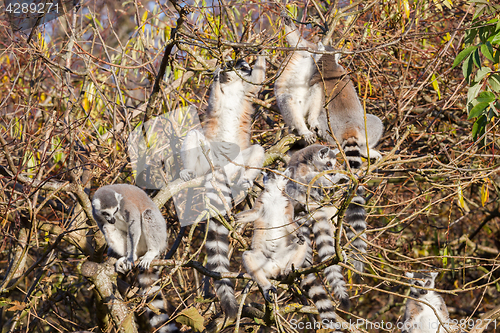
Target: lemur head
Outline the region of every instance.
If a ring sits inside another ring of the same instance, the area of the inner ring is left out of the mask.
[[[115,223],[115,215],[120,208],[121,201],[123,197],[122,195],[108,188],[104,187],[99,189],[94,195],[92,203],[94,216],[99,217],[107,221],[108,223],[113,224]]]
[[[238,59],[235,64],[234,61],[227,61],[226,66],[220,73],[220,82],[224,84],[229,83],[238,79],[241,77],[246,78],[244,79],[251,77],[252,69],[246,61],[242,59]],[[236,70],[238,73],[237,75]]]
[[[291,168],[287,168],[284,173],[277,173],[271,172],[267,173],[263,173],[264,175],[263,179],[264,185],[266,189],[276,188],[281,191],[283,191],[292,175],[292,170]]]
[[[328,147],[324,147],[319,150],[318,151],[313,157],[313,164],[317,170],[318,171],[333,170],[336,164],[336,154],[338,153],[338,149],[332,150]]]
[[[404,274],[411,279],[410,283],[415,286],[410,288],[410,296],[417,298],[427,294],[428,290],[416,288],[417,287],[434,288],[435,286],[435,279],[439,273],[435,272],[428,272],[430,273],[422,272],[408,272]]]
[[[339,52],[334,54],[324,54],[318,64],[320,68],[322,74],[325,81],[332,80],[337,80],[342,79],[346,77],[347,73],[343,66],[339,64],[339,60],[341,55]],[[331,51],[335,51],[335,49],[331,47],[327,46],[323,46],[320,42],[318,45],[318,49],[321,50]]]

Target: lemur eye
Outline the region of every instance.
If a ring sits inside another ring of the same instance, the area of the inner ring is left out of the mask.
[[[102,215],[106,217],[109,217],[109,213],[107,212],[103,212]]]
[[[331,162],[327,162],[326,165],[329,169],[330,168],[332,167],[332,163]]]

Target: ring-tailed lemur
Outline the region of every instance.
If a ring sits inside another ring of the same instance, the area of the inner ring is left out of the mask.
[[[265,79],[265,56],[259,56],[253,69],[243,60],[237,61],[233,69],[219,70],[215,72],[208,102],[207,115],[207,120],[202,132],[195,130],[190,131],[186,137],[181,150],[181,155],[185,169],[181,171],[180,176],[185,180],[204,175],[211,171],[211,166],[203,153],[204,148],[208,156],[213,161],[212,165],[223,170],[212,173],[212,182],[209,178],[205,184],[211,202],[223,214],[224,206],[216,192],[220,189],[227,203],[231,203],[231,188],[227,185],[232,183],[234,175],[243,174],[236,180],[236,184],[244,188],[251,188],[254,178],[259,174],[264,158],[264,150],[259,144],[251,145],[251,120],[254,110],[249,98],[260,90],[260,85]],[[217,272],[227,272],[229,268],[229,245],[227,228],[215,220],[210,220],[206,244],[207,258],[207,268]],[[230,279],[222,279],[214,282],[217,294],[225,314],[230,317],[236,317],[238,305],[234,295],[234,287]],[[227,159],[251,168],[244,170]]]
[[[334,227],[330,221],[333,216],[337,213],[336,207],[332,205],[322,205],[318,202],[324,197],[321,186],[330,186],[348,177],[341,174],[323,176],[317,179],[315,184],[316,188],[310,190],[310,198],[315,200],[307,200],[307,187],[298,183],[308,184],[321,172],[335,169],[336,161],[336,150],[331,150],[329,147],[320,145],[312,145],[295,152],[292,156],[288,165],[295,171],[291,178],[297,182],[289,182],[286,190],[288,195],[296,201],[296,206],[297,210],[305,210],[305,215],[303,225],[311,228],[313,232],[319,258],[321,262],[335,255],[334,232]],[[326,278],[334,292],[335,296],[342,304],[345,308],[349,307],[349,299],[341,267],[337,265],[333,265],[326,268],[324,272]],[[346,222],[350,223],[349,217],[346,213]]]
[[[268,279],[287,275],[292,270],[292,266],[296,268],[300,267],[305,259],[307,245],[303,237],[299,232],[299,227],[294,221],[294,206],[284,194],[285,187],[291,174],[291,170],[287,169],[283,175],[277,175],[272,172],[264,176],[264,183],[265,189],[255,203],[253,209],[242,212],[236,215],[237,223],[253,222],[254,230],[252,241],[252,250],[243,252],[243,263],[247,271],[261,288],[266,300],[271,302],[271,293],[276,294],[276,290]]]
[[[420,289],[418,287],[435,288],[435,279],[439,273],[433,272],[428,273],[420,272],[413,273],[411,272],[404,274],[411,279],[410,282],[413,285],[410,289],[410,296],[416,299],[424,301],[430,304],[432,308],[428,305],[412,299],[407,299],[403,323],[404,323],[402,332],[411,333],[442,333],[446,332],[439,320],[446,325],[450,325],[448,311],[445,303],[443,299],[436,291]]]
[[[316,69],[316,63],[320,58],[322,54],[314,54],[304,50],[298,50],[293,52],[286,65],[280,73],[278,78],[275,83],[274,88],[277,104],[282,115],[286,123],[292,130],[296,130],[305,140],[309,145],[316,141],[316,134],[320,127],[318,120],[320,113],[322,109],[321,98],[311,98],[311,96],[320,96],[319,85],[311,86],[310,81]],[[316,50],[324,50],[323,46],[320,42],[318,46],[302,38],[298,30],[286,12],[282,12],[281,16],[284,23],[287,43],[292,47],[306,47]]]
[[[314,54],[304,50],[296,50],[292,54],[275,83],[275,93],[278,106],[287,125],[296,130],[304,137],[308,144],[314,143],[317,135],[330,143],[335,144],[328,125],[329,118],[333,132],[348,156],[351,167],[359,168],[361,164],[360,155],[367,158],[367,146],[373,148],[378,142],[383,133],[383,124],[379,118],[371,114],[367,114],[368,145],[366,139],[365,132],[364,111],[354,86],[344,68],[338,62],[340,54]],[[316,45],[303,39],[290,17],[284,11],[281,16],[284,24],[287,43],[293,47],[306,47],[323,52],[325,48],[321,42]],[[374,149],[370,156],[375,159],[381,156]],[[327,51],[334,51],[329,46]]]
[[[108,254],[119,258],[115,265],[116,271],[126,273],[132,268],[136,259],[140,260],[138,266],[142,269],[149,269],[152,260],[156,258],[166,249],[168,236],[166,223],[159,209],[144,191],[135,186],[127,184],[116,184],[101,187],[95,193],[92,201],[93,215],[108,244]],[[152,279],[151,274],[139,274],[139,282],[143,295],[150,296],[157,293],[159,287],[151,287],[156,291],[152,294],[150,286],[159,276],[155,274]],[[159,327],[170,318],[164,313],[157,315],[152,312],[148,308],[150,323],[152,327]],[[162,327],[158,332],[165,333],[179,331],[174,324],[169,324]],[[153,300],[155,307],[164,312],[166,311],[163,300]]]
[[[268,279],[286,276],[290,273],[293,267],[298,268],[307,266],[311,264],[312,254],[309,237],[302,235],[300,226],[294,221],[294,208],[292,203],[284,192],[289,179],[292,174],[292,169],[287,169],[283,175],[271,173],[264,178],[265,189],[255,203],[253,209],[236,214],[237,222],[241,223],[254,222],[254,231],[252,241],[252,250],[243,252],[243,263],[247,271],[259,285],[267,301],[271,302],[271,294],[276,294],[276,289]],[[310,274],[302,281],[301,285],[316,306],[323,324],[329,327],[336,322],[334,307],[323,287],[316,278],[314,274]],[[307,258],[309,263],[304,264]]]

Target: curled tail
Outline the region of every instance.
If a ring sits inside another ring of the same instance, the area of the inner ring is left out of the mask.
[[[205,246],[207,255],[207,269],[220,273],[229,272],[230,263],[228,255],[229,249],[228,229],[218,221],[211,219],[208,223],[208,233]],[[207,190],[207,196],[210,200],[210,203],[221,213],[226,212],[220,196],[222,194],[229,208],[231,204],[231,191],[228,186],[223,174],[219,172],[215,172],[212,180],[207,180],[205,187]],[[228,279],[221,279],[214,282],[216,293],[221,303],[222,308],[226,316],[233,318],[237,316],[238,306],[234,293],[234,284]]]
[[[330,209],[325,207],[318,210],[314,215],[315,222],[313,224],[313,231],[317,249],[318,255],[321,261],[324,261],[335,255],[335,248],[332,225],[331,224],[330,219],[335,213]],[[324,269],[325,276],[330,286],[333,290],[335,296],[341,303],[342,307],[349,308],[349,297],[342,272],[342,268],[338,265],[332,265]]]
[[[160,286],[156,285],[153,285],[159,278],[158,272],[152,273],[142,273],[138,275],[138,281],[141,288],[141,294],[148,297],[147,303],[159,310],[159,315],[152,311],[149,307],[145,307],[147,317],[151,326],[155,329],[155,332],[162,333],[178,333],[180,331],[174,323],[165,324],[169,319],[166,307],[166,303],[163,299]]]
[[[308,296],[314,303],[317,309],[324,328],[335,328],[337,323],[336,317],[335,308],[327,293],[315,274],[310,273],[301,281],[301,288],[306,292]],[[308,247],[306,258],[302,266],[306,267],[312,264],[312,259],[313,255],[310,238],[308,236],[310,233],[310,229],[306,226],[302,226],[301,229],[302,234],[307,235],[306,240]]]
[[[350,225],[352,229],[348,227],[346,234],[349,241],[357,234],[360,235],[351,243],[350,247],[354,253],[350,255],[350,259],[357,271],[364,272],[364,264],[362,254],[366,252],[367,246],[365,241],[366,235],[362,234],[366,229],[366,211],[364,207],[366,202],[363,196],[364,194],[364,188],[359,186],[356,194],[347,208],[344,217],[346,223]],[[362,164],[360,146],[355,138],[350,138],[344,144],[344,150],[349,164],[353,171],[360,169]],[[355,232],[352,231],[353,228]]]

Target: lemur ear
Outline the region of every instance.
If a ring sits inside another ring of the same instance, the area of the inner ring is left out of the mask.
[[[330,148],[328,147],[324,147],[326,148],[322,148],[318,153],[319,157],[322,158],[326,157],[328,154],[330,150]]]
[[[414,277],[413,273],[411,272],[407,272],[406,271],[405,276],[411,279]]]
[[[269,178],[268,173],[264,171],[261,172],[263,176],[263,181],[264,185],[268,182]]]
[[[336,61],[337,65],[341,57],[341,53],[335,53],[334,57],[335,63]]]
[[[123,196],[117,192],[115,192],[115,197],[118,203],[120,203],[123,198]]]
[[[435,280],[435,279],[438,275],[440,273],[436,272],[431,272],[430,274],[433,280]]]
[[[92,205],[96,210],[100,210],[101,208],[101,203],[99,199],[95,199],[92,201]]]
[[[291,178],[293,172],[293,168],[291,167],[290,167],[286,169],[284,173],[284,176],[288,178]]]

